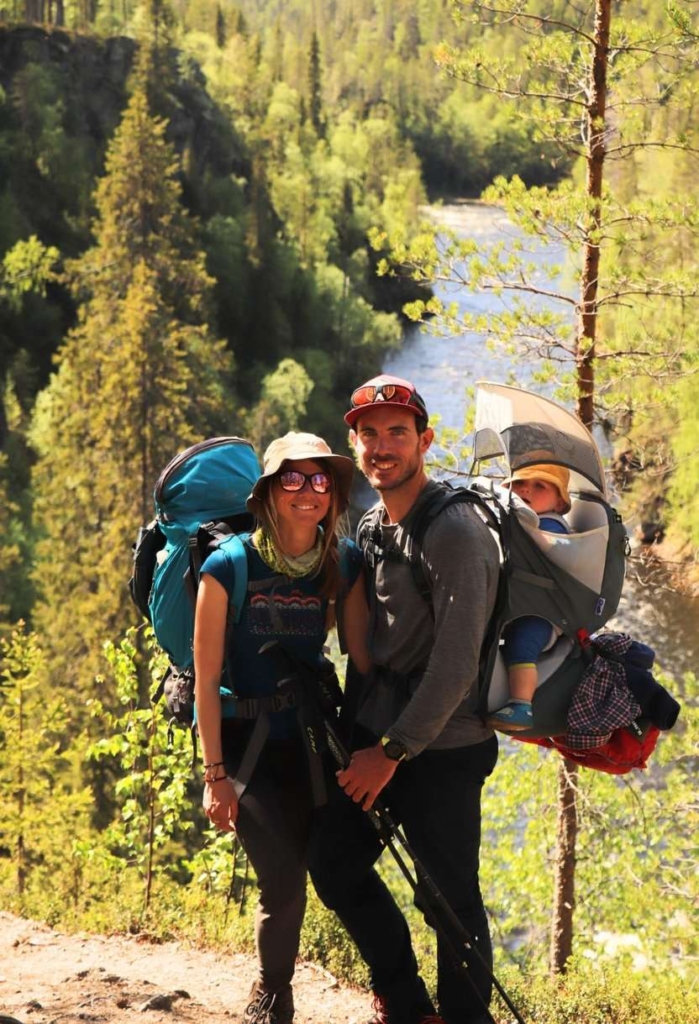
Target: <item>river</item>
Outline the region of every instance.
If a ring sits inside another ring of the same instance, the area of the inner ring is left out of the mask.
[[[410,326],[406,329],[403,346],[386,360],[383,370],[415,382],[431,413],[440,415],[440,426],[462,431],[469,402],[467,388],[480,379],[508,382],[515,373],[519,384],[547,394],[547,389],[532,383],[537,366],[532,363],[515,363],[512,356],[490,350],[484,337],[472,334],[447,337],[439,337],[434,330]],[[699,601],[678,595],[665,585],[660,574],[653,574],[653,583],[640,582],[652,574],[643,570],[636,551],[629,563],[624,591],[617,616],[607,625],[628,632],[655,647],[659,666],[676,680],[680,691],[683,672],[697,670],[697,651],[699,647]],[[501,211],[478,203],[465,203],[429,209],[428,214],[439,223],[459,234],[476,238],[485,245],[516,237],[516,231]],[[488,293],[474,294],[461,287],[439,284],[434,291],[444,302],[456,302],[462,311],[486,313],[502,307],[502,300]],[[542,268],[546,263],[562,264],[562,254],[551,246],[546,250],[537,245],[527,256]],[[603,457],[610,454],[600,437]],[[632,535],[634,522],[630,517],[627,528]]]

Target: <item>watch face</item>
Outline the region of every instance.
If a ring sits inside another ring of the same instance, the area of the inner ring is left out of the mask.
[[[405,758],[407,754],[405,747],[397,741],[390,740],[384,744],[384,752],[388,758],[395,761],[399,761]]]

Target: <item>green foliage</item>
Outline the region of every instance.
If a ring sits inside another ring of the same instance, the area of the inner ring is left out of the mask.
[[[171,866],[163,856],[175,838],[193,827],[193,822],[184,815],[190,801],[187,788],[191,773],[187,755],[188,736],[185,729],[173,731],[172,741],[168,742],[168,724],[160,706],[141,707],[139,697],[139,677],[136,666],[135,630],[130,630],[118,646],[108,643],[104,652],[112,675],[108,685],[103,677],[97,681],[118,703],[119,711],[115,712],[98,699],[90,702],[91,714],[98,724],[101,735],[87,753],[96,761],[106,760],[115,776],[114,798],[120,812],[103,834],[102,843],[113,858],[113,864],[136,866],[143,883],[143,909],[146,913],[150,906],[154,877]],[[153,689],[166,670],[166,658],[156,649],[150,659],[149,672]]]
[[[246,432],[258,450],[263,451],[274,437],[278,437],[290,430],[297,430],[301,419],[305,416],[308,398],[314,386],[313,382],[302,365],[292,359],[283,359],[274,372],[264,377],[262,384],[262,393],[260,401],[251,415]]]
[[[70,249],[79,238],[84,244],[87,235],[91,177],[96,168],[95,153],[78,134],[77,126],[68,105],[67,95],[71,86],[66,66],[55,62],[21,61],[12,79],[7,103],[0,107],[0,127],[4,140],[0,148],[0,167],[7,172],[3,176],[4,186],[15,205],[14,217],[0,218],[0,251],[4,251],[18,240],[36,234],[49,244]]]
[[[70,899],[71,885],[64,887],[56,881],[72,871],[70,859],[89,830],[90,793],[70,771],[80,750],[79,740],[70,750],[65,746],[71,711],[62,693],[56,696],[47,685],[49,666],[36,636],[25,631],[23,622],[6,639],[0,641],[0,833],[0,888],[6,904],[24,913],[31,913],[36,906],[31,902],[37,891],[53,889],[64,901]]]
[[[32,235],[28,240],[16,243],[3,257],[0,279],[0,297],[17,305],[21,306],[21,297],[28,292],[35,291],[45,297],[47,283],[55,278],[54,267],[59,257],[59,252],[55,247],[43,245],[36,236]]]
[[[376,27],[382,16],[373,7],[361,12],[345,12],[334,32],[329,30],[330,21],[337,22],[337,13],[324,3],[316,18],[303,3],[291,3],[277,12],[257,10],[237,33],[229,33],[223,48],[214,45],[214,27],[203,33],[199,27],[212,19],[214,7],[193,0],[184,7],[184,20],[189,29],[182,42],[200,58],[214,90],[225,83],[226,102],[234,105],[254,133],[254,124],[245,100],[250,99],[259,110],[268,94],[282,83],[298,94],[296,124],[304,123],[320,138],[336,118],[344,110],[361,119],[380,110],[396,110],[400,134],[418,147],[424,159],[435,150],[432,111],[441,99],[450,93],[453,86],[434,75],[429,47],[418,45],[421,32],[416,14],[410,6],[400,1],[389,39]],[[453,166],[424,161],[428,172],[445,178]],[[442,10],[437,16],[446,32],[450,27],[447,14]]]
[[[691,427],[699,399],[699,381],[696,374],[699,347],[685,354],[685,366],[688,374],[677,386],[675,400],[672,404],[672,429],[671,438],[673,471],[668,494],[671,521],[679,536],[688,539],[694,550],[699,550],[699,517],[696,513],[699,503],[699,459],[697,455],[696,431]]]
[[[252,934],[252,921],[240,921],[240,889],[247,873],[239,855],[232,866],[230,838],[205,830],[205,843],[191,855],[192,838],[200,823],[191,802],[191,740],[186,729],[175,730],[170,738],[163,706],[143,706],[139,681],[141,656],[134,646],[134,630],[117,645],[106,645],[107,674],[98,681],[109,702],[96,699],[89,705],[100,739],[90,744],[71,728],[70,705],[61,697],[46,698],[47,662],[34,634],[27,634],[20,625],[1,647],[0,706],[0,828],[0,894],[4,906],[62,927],[129,931],[145,929],[163,937],[178,933],[178,924],[196,907],[195,929],[214,937]],[[155,689],[166,663],[148,634],[146,647],[149,687]],[[107,818],[106,827],[98,827],[95,820]],[[93,784],[85,785],[83,775],[90,774]]]
[[[685,988],[673,972],[659,973],[633,972],[614,966],[600,966],[578,957],[572,959],[564,976],[557,981],[544,976],[524,977],[511,971],[504,971],[501,980],[524,1018],[542,1024],[635,1024],[639,1021],[652,1021],[658,1024],[696,1024],[699,1019],[699,1004],[695,990]],[[495,999],[496,1020],[505,1022],[511,1017],[498,1015]]]

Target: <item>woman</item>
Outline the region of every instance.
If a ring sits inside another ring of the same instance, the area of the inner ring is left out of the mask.
[[[313,804],[308,757],[296,707],[268,710],[283,672],[274,657],[259,650],[270,641],[279,641],[290,653],[312,662],[322,659],[324,642],[336,608],[340,608],[348,653],[361,673],[369,669],[366,641],[368,614],[363,586],[361,553],[351,540],[338,540],[337,523],[348,504],[353,468],[352,459],[334,454],[325,442],[315,435],[292,432],[272,442],[264,455],[264,469],[247,503],[260,525],[247,542],[248,590],[240,621],[231,634],[227,627],[229,599],[233,591],[230,565],[220,551],[209,555],[202,568],[195,615],[194,648],[197,720],[205,770],[203,804],[207,816],[220,830],[237,832],[257,875],[259,892],[256,927],[259,972],[245,1017],[261,1024],[289,1024],[295,1015],[291,986],[305,906],[307,845]],[[253,721],[226,717],[219,690],[224,663],[237,698],[253,698],[249,705],[261,709]]]

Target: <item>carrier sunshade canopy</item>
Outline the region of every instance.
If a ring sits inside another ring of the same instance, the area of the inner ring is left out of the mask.
[[[516,387],[479,380],[476,395],[475,446],[475,460],[480,461],[504,456],[511,472],[523,467],[544,462],[565,466],[572,472],[571,489],[581,491],[593,491],[607,498],[606,486],[602,462],[596,443],[589,430],[571,413],[549,399]]]

